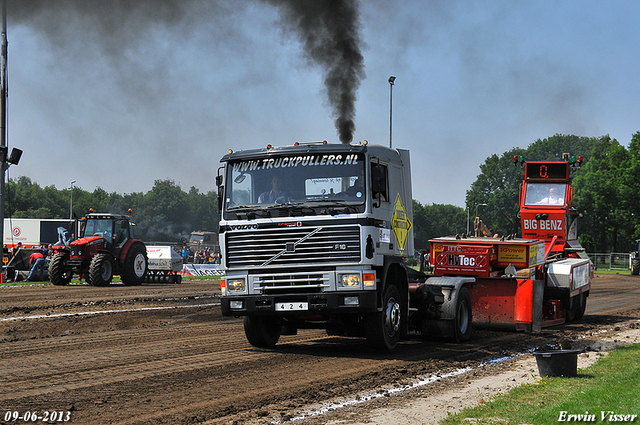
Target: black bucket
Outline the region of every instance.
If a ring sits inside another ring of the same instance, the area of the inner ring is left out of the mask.
[[[550,377],[557,377],[561,376],[568,377],[573,377],[577,376],[577,356],[582,350],[554,350],[556,351],[538,352],[534,352],[536,359],[539,373],[541,377],[549,376]]]

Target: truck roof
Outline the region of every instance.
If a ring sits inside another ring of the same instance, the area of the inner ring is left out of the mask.
[[[220,162],[227,162],[232,161],[237,158],[247,159],[248,158],[263,158],[270,155],[276,155],[284,153],[289,154],[308,154],[328,152],[363,153],[369,151],[377,155],[392,156],[397,157],[397,151],[381,145],[373,145],[366,142],[347,144],[337,143],[315,142],[304,143],[296,142],[296,144],[283,146],[273,146],[269,145],[265,148],[235,151],[231,150],[221,158]]]

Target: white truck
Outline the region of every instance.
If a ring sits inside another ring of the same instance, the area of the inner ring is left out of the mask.
[[[319,142],[227,153],[222,159],[224,172],[217,177],[221,214],[219,243],[226,277],[222,284],[222,314],[229,316],[244,316],[245,335],[253,346],[266,347],[275,345],[282,333],[294,333],[300,328],[325,328],[329,333],[366,336],[373,346],[393,350],[403,332],[407,331],[409,304],[409,286],[403,256],[413,255],[411,176],[408,151],[361,143],[357,144],[331,144]],[[275,197],[277,178],[283,181],[282,195]]]
[[[4,245],[11,248],[21,243],[23,248],[37,248],[43,245],[66,245],[70,241],[72,236],[75,232],[74,227],[75,225],[73,220],[56,219],[28,219],[4,218]]]

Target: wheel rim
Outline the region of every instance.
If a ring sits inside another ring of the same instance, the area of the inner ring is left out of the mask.
[[[400,326],[401,311],[399,303],[393,298],[389,298],[386,308],[385,327],[386,331],[389,336],[393,336],[398,330]]]
[[[459,310],[458,315],[460,319],[459,324],[459,330],[460,334],[464,334],[467,332],[469,324],[468,310],[467,306],[465,302],[461,302]]]
[[[136,276],[136,277],[141,278],[144,276],[145,272],[145,258],[143,254],[142,253],[138,253],[135,257],[134,262],[134,272]]]
[[[102,265],[101,268],[101,276],[104,281],[108,281],[111,278],[112,274],[111,265],[109,261],[105,260]]]

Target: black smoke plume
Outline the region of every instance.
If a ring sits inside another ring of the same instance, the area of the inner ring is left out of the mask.
[[[341,143],[349,143],[353,140],[356,96],[361,80],[365,78],[363,57],[360,51],[360,25],[357,0],[263,0],[280,8],[284,24],[298,33],[304,46],[305,53],[312,62],[321,66],[324,71],[324,79],[329,102],[336,118],[335,123]]]
[[[234,1],[184,0],[8,0],[8,14],[12,22],[29,25],[46,36],[53,46],[82,50],[87,45],[75,46],[72,40],[77,37],[77,31],[84,31],[85,37],[79,43],[94,43],[116,63],[124,76],[130,71],[127,67],[136,65],[122,58],[131,42],[142,39],[156,28],[167,28],[178,34],[186,34],[205,17],[212,30],[212,38],[229,38],[232,30],[225,18],[243,7],[247,7],[246,3]],[[364,76],[364,60],[360,50],[360,27],[358,0],[261,0],[279,9],[284,30],[296,33],[303,44],[305,54],[311,63],[322,67],[328,100],[331,107],[340,140],[345,144],[353,140],[356,93]]]

